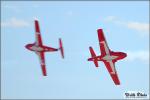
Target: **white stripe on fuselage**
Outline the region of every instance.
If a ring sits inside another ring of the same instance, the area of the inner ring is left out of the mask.
[[[105,41],[103,41],[99,43],[102,43],[104,46],[106,54],[102,59],[108,62],[109,62],[110,66],[112,70],[111,74],[115,74],[116,70],[114,65],[112,61],[113,60],[117,58],[119,56],[111,56],[109,50],[109,49]]]
[[[102,58],[103,60],[110,61],[115,59],[119,56],[112,56],[108,54],[106,55]]]
[[[34,51],[38,51],[39,52],[45,50],[43,48],[35,45],[30,48]]]

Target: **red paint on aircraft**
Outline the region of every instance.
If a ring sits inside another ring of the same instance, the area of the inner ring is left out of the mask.
[[[98,61],[103,61],[112,79],[116,85],[120,85],[120,83],[117,73],[115,66],[115,62],[117,62],[117,61],[122,59],[126,57],[127,55],[126,53],[120,52],[115,52],[110,50],[107,43],[102,29],[98,29],[97,31],[98,33],[98,37],[100,48],[101,54],[100,56],[96,56],[96,55],[92,47],[89,47],[90,52],[91,54],[91,58],[88,59],[88,61],[93,61],[96,67],[98,67]]]

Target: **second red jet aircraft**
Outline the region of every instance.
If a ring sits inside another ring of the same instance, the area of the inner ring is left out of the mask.
[[[120,85],[120,82],[118,77],[117,72],[115,68],[115,62],[124,58],[128,55],[127,54],[122,52],[114,52],[110,50],[107,44],[106,40],[104,36],[104,34],[102,30],[103,29],[98,29],[97,32],[98,32],[98,36],[100,48],[101,54],[100,56],[96,56],[96,55],[92,47],[89,47],[90,51],[92,57],[87,60],[89,61],[93,61],[96,67],[98,67],[98,61],[103,61],[111,77],[116,85]]]

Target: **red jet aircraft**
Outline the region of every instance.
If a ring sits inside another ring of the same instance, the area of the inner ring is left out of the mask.
[[[120,82],[118,77],[117,72],[115,68],[115,62],[124,58],[128,55],[127,54],[122,52],[114,52],[110,50],[107,44],[106,40],[104,36],[103,31],[102,29],[98,29],[97,32],[98,32],[98,36],[100,48],[101,54],[100,56],[96,56],[96,55],[92,47],[89,47],[90,52],[92,57],[87,60],[89,61],[93,61],[96,67],[98,67],[98,61],[103,61],[108,71],[109,72],[112,79],[116,85],[120,85]]]
[[[62,58],[64,58],[64,52],[62,42],[60,38],[59,41],[59,48],[54,48],[46,46],[43,45],[42,41],[42,37],[41,37],[39,25],[38,20],[35,20],[35,42],[32,44],[27,44],[25,47],[29,50],[35,52],[39,57],[42,71],[43,75],[43,76],[47,76],[46,68],[45,61],[44,53],[47,52],[52,52],[60,50]]]

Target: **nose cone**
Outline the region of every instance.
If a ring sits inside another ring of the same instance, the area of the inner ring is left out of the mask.
[[[30,45],[31,44],[29,44],[25,45],[26,48],[29,49]]]
[[[121,53],[123,54],[123,58],[124,58],[128,55],[125,53]]]

